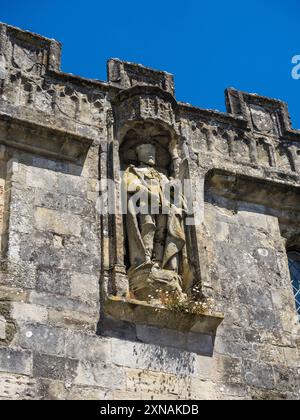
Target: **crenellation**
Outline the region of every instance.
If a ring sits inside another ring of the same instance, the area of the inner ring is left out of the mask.
[[[129,88],[139,84],[149,85],[158,87],[174,95],[174,80],[173,75],[168,73],[148,68],[144,66],[133,63],[125,62],[118,59],[110,59],[107,66],[108,74],[108,81],[114,84],[119,85],[123,88]]]

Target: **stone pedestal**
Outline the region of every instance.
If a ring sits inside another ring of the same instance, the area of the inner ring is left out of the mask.
[[[216,312],[207,311],[202,314],[195,314],[170,310],[161,306],[152,305],[148,303],[130,299],[122,298],[115,296],[108,296],[104,304],[106,314],[117,320],[121,320],[136,325],[141,325],[154,326],[161,329],[174,330],[185,332],[191,332],[201,334],[211,335],[212,337],[216,336],[217,329],[224,319],[224,314]]]
[[[129,270],[128,274],[129,280],[129,286],[136,299],[143,301],[150,301],[154,299],[158,299],[161,293],[165,293],[165,292],[182,294],[182,290],[181,286],[182,280],[180,276],[173,271],[163,270],[150,263],[147,263],[137,268]]]

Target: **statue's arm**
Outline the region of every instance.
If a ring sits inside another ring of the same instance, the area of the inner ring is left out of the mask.
[[[134,194],[143,190],[147,190],[147,189],[142,183],[140,179],[133,173],[129,170],[125,173],[124,178],[124,182],[127,193],[132,194]]]

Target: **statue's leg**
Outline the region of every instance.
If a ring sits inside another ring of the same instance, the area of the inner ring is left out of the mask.
[[[162,265],[164,255],[165,243],[167,231],[167,224],[168,216],[163,214],[160,214],[156,215],[156,229],[154,241],[154,259],[161,267]]]
[[[173,271],[177,273],[178,273],[179,269],[179,255],[177,254],[171,258],[168,264],[168,269]]]
[[[149,215],[140,214],[139,217],[141,233],[142,238],[146,251],[146,262],[151,262],[152,260],[154,244],[154,239],[156,227],[155,220],[155,216]]]

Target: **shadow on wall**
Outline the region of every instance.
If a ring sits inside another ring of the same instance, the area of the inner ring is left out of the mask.
[[[289,245],[293,237],[299,237],[300,231],[299,227],[300,221],[300,188],[292,185],[288,185],[273,181],[258,178],[254,178],[244,175],[235,174],[219,170],[213,170],[208,173],[206,178],[205,193],[205,202],[230,211],[234,214],[243,211],[255,214],[255,213],[278,218],[279,226],[283,238],[287,239]]]
[[[33,168],[33,171],[37,171],[40,170],[39,175],[44,175],[43,170],[46,170],[45,176],[49,176],[48,170],[49,171],[62,175],[70,175],[78,177],[81,177],[87,161],[88,154],[84,152],[76,162],[61,161],[57,159],[50,159],[46,157],[42,157],[28,153],[20,152],[16,152],[13,157],[17,161],[30,169]]]
[[[104,314],[103,314],[98,325],[98,334],[104,336],[112,337],[130,341],[156,345],[155,349],[155,353],[160,353],[171,358],[174,357],[176,362],[184,363],[188,366],[192,366],[190,358],[193,354],[197,354],[209,357],[213,356],[215,337],[210,335],[191,332],[185,332],[144,325],[135,325],[128,322],[116,320]],[[184,360],[177,360],[183,352]]]

